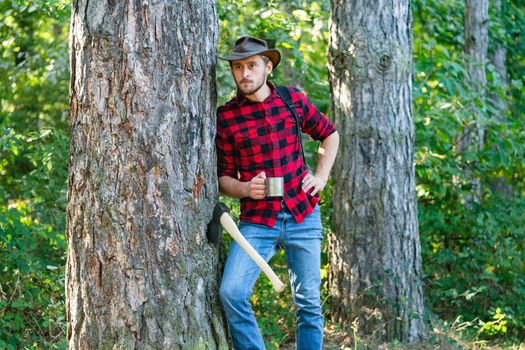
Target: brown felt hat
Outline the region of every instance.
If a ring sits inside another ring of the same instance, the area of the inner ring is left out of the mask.
[[[256,38],[247,36],[243,36],[235,42],[235,46],[233,50],[230,55],[226,56],[218,56],[218,58],[229,61],[239,60],[256,55],[263,55],[268,57],[272,61],[274,70],[280,62],[281,55],[279,51],[275,49],[269,49],[266,41],[261,39]]]

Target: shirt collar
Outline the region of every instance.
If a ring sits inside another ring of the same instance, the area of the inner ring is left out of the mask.
[[[245,104],[251,104],[259,103],[261,102],[251,100],[247,98],[237,90],[236,100],[239,106],[243,106]],[[276,87],[272,82],[268,81],[266,82],[269,87],[271,91],[270,95],[262,102],[270,102],[274,100],[277,96],[276,89]]]

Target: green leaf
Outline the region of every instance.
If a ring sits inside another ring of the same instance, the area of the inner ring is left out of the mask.
[[[512,79],[511,84],[515,89],[521,90],[523,86],[522,80],[518,79]]]
[[[31,304],[27,303],[24,299],[18,298],[20,299],[16,299],[8,306],[15,308],[25,308],[29,306]]]

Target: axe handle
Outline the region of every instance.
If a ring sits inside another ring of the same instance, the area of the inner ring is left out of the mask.
[[[281,292],[284,288],[284,284],[278,277],[264,259],[260,255],[250,244],[244,237],[239,230],[237,226],[231,217],[228,213],[223,213],[219,220],[225,229],[234,239],[240,246],[254,261],[261,269],[271,282],[274,288],[277,292]]]

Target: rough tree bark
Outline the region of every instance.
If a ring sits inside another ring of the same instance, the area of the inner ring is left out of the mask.
[[[485,69],[487,60],[488,40],[488,0],[465,0],[464,25],[464,51],[466,55],[466,65],[469,77],[469,82],[477,94],[481,106],[485,105],[485,98],[486,94],[485,87],[487,82]],[[478,152],[482,150],[484,146],[484,138],[483,113],[478,109],[484,107],[474,107],[473,112],[475,119],[472,125],[467,125],[461,134],[458,149],[460,154],[465,152],[472,146],[476,147]],[[481,200],[481,184],[480,179],[472,176],[472,198],[467,196],[466,201],[467,207],[472,200],[478,202]],[[466,173],[470,173],[470,169],[465,169]]]
[[[217,255],[207,241],[205,233],[218,193],[216,182],[214,136],[216,99],[215,68],[218,31],[215,0],[190,1],[145,1],[74,0],[70,30],[70,144],[67,219],[68,256],[66,282],[68,337],[69,349],[161,349],[228,348],[217,290]]]
[[[329,237],[329,272],[328,281],[331,298],[331,315],[337,321],[347,325],[357,318],[360,331],[379,340],[395,339],[414,341],[425,336],[426,328],[422,318],[424,310],[421,279],[422,272],[415,189],[414,158],[414,126],[412,116],[412,20],[409,0],[391,2],[383,1],[376,2],[332,0],[329,48],[329,74],[332,92],[334,119],[342,138],[340,149],[333,173],[334,182],[333,211],[334,234]]]

